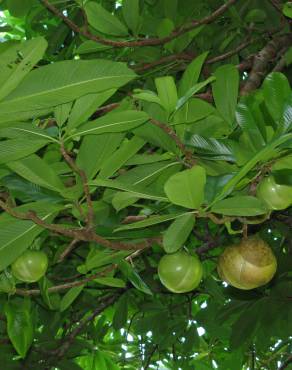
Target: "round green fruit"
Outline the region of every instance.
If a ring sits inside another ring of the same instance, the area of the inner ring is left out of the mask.
[[[244,290],[250,290],[267,284],[273,277],[277,269],[277,261],[269,245],[261,239],[256,237],[253,237],[244,239],[238,244],[227,247],[219,258],[217,267],[218,273],[222,280],[223,280],[234,287]]]
[[[180,251],[173,254],[168,254],[163,256],[160,261],[158,267],[158,273],[161,283],[169,290],[174,293],[182,293],[189,292],[196,288],[199,284],[202,278],[203,272],[202,265],[198,257],[189,254],[183,251]]]
[[[273,176],[270,176],[263,179],[260,183],[257,188],[257,197],[263,201],[267,205],[269,209],[274,210],[282,210],[287,208],[292,205],[292,186],[282,185],[276,183]]]
[[[11,269],[14,276],[18,279],[24,282],[30,283],[35,282],[45,275],[48,265],[48,260],[47,256],[44,252],[40,251],[34,251],[28,250],[25,252],[12,263]]]

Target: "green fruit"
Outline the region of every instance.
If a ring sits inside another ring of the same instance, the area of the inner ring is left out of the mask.
[[[173,254],[168,254],[163,256],[160,261],[158,267],[158,274],[161,282],[166,288],[172,292],[177,293],[183,293],[191,291],[197,287],[202,279],[203,271],[202,265],[198,257],[189,254],[183,251],[180,251]]]
[[[280,210],[285,209],[292,205],[292,186],[282,185],[277,184],[273,176],[270,176],[263,179],[257,188],[257,197],[263,201],[271,210]]]
[[[256,237],[252,237],[244,239],[238,244],[227,247],[219,258],[217,267],[219,276],[227,283],[239,289],[248,290],[262,286],[268,283],[273,277],[277,269],[277,261],[269,245],[261,239]]]
[[[27,283],[35,282],[45,275],[48,265],[48,260],[47,256],[44,252],[40,251],[34,251],[28,250],[15,260],[11,266],[12,274],[18,279],[24,282],[29,282]]]

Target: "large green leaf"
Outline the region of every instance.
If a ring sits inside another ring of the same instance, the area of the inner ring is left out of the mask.
[[[274,120],[278,123],[281,119],[283,114],[284,108],[286,102],[292,94],[291,88],[288,80],[285,75],[279,72],[273,72],[267,76],[263,84],[263,91],[265,100],[265,104],[269,112]]]
[[[69,138],[77,136],[86,135],[96,135],[106,133],[121,132],[129,130],[141,125],[143,123],[148,119],[148,115],[144,112],[140,111],[131,110],[127,111],[109,113],[106,115],[93,121],[87,123],[81,126],[76,133],[72,134]]]
[[[21,139],[15,139],[0,141],[0,164],[4,164],[10,161],[17,160],[27,156],[34,153],[41,148],[49,142],[45,138],[36,140],[30,140],[26,138],[25,140]]]
[[[9,338],[18,354],[23,358],[25,358],[27,352],[31,345],[33,341],[34,329],[30,301],[26,299],[15,299],[17,300],[12,300],[5,305],[5,313],[7,321],[7,331]]]
[[[11,43],[11,46],[2,53],[0,55],[0,101],[6,96],[13,90],[17,87],[17,86],[27,74],[42,57],[44,53],[47,46],[46,40],[42,37],[39,37],[34,39],[26,41],[22,43],[16,42]]]
[[[175,252],[181,248],[187,239],[195,224],[195,218],[193,214],[185,214],[175,219],[165,232],[163,236],[163,247],[166,253],[171,253]]]
[[[80,286],[73,287],[63,296],[61,301],[60,304],[60,310],[61,312],[65,311],[68,307],[70,307],[73,302],[75,301],[82,291],[84,287],[84,285],[80,285]]]
[[[142,20],[140,17],[139,12],[139,0],[124,0],[122,4],[122,8],[123,16],[127,25],[131,31],[135,34],[137,33],[140,24]]]
[[[212,212],[230,216],[254,216],[261,215],[267,213],[267,210],[264,204],[258,199],[254,197],[250,196],[233,196],[235,197],[228,198],[220,201],[213,205]]]
[[[119,19],[105,9],[99,4],[95,2],[91,1],[87,2],[84,8],[90,25],[97,30],[103,33],[115,36],[124,36],[128,34],[126,27],[119,21]]]
[[[160,99],[162,105],[168,114],[170,114],[175,109],[177,102],[178,97],[177,95],[177,91],[174,79],[172,76],[163,76],[165,77],[160,77],[155,79],[155,83],[157,90],[158,94],[158,98]]]
[[[37,115],[37,111],[41,111],[45,110],[50,111],[54,106],[68,102],[87,94],[93,93],[97,93],[120,87],[131,80],[135,77],[135,73],[127,68],[125,64],[103,60],[73,60],[71,61],[61,61],[38,68],[30,72],[22,81],[14,91],[7,96],[0,104],[0,122],[7,122],[24,117],[33,117]]]
[[[1,230],[0,239],[0,272],[8,266],[31,245],[36,236],[44,230],[42,227],[38,226],[31,221],[21,220],[15,218],[3,212],[0,216],[0,226]],[[36,202],[15,208],[14,210],[20,212],[27,212],[31,210],[35,211],[40,218],[48,223],[52,221],[55,215],[64,207],[45,202]]]
[[[173,175],[169,178],[165,184],[164,189],[167,196],[172,203],[188,208],[196,209],[200,207],[204,199],[204,190],[206,179],[206,173],[204,168],[200,166],[195,166],[188,170],[183,171]]]
[[[65,190],[65,188],[62,182],[52,167],[45,162],[46,161],[34,154],[20,160],[9,162],[7,166],[19,175],[29,181],[51,190],[61,192]]]
[[[212,86],[213,95],[216,107],[221,114],[224,119],[232,126],[234,122],[235,110],[237,102],[239,87],[239,73],[237,69],[234,65],[225,65],[220,67],[215,71],[214,75],[216,79]]]

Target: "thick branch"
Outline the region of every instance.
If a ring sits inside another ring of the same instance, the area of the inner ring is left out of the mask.
[[[261,84],[261,83],[269,69],[269,63],[273,61],[277,55],[278,52],[284,48],[292,44],[292,34],[287,34],[275,38],[267,43],[265,47],[256,55],[254,59],[254,63],[252,69],[246,82],[241,90],[241,94],[245,95],[254,90],[258,88]]]
[[[40,0],[47,9],[60,19],[70,28],[77,34],[80,34],[89,39],[98,43],[115,47],[130,47],[149,46],[162,45],[202,25],[211,23],[221,16],[221,15],[227,11],[229,7],[236,3],[237,0],[228,0],[225,4],[221,6],[210,15],[200,20],[195,20],[190,23],[190,25],[174,31],[168,36],[160,39],[158,38],[146,38],[141,40],[129,41],[116,41],[107,39],[91,34],[88,30],[80,28],[80,27],[67,17],[47,0]]]

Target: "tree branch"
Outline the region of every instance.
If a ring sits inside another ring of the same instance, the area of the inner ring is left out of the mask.
[[[292,355],[290,356],[289,356],[287,360],[277,369],[279,370],[283,370],[288,368],[288,367],[292,362]]]
[[[168,36],[163,38],[146,38],[141,40],[127,41],[116,41],[103,38],[92,34],[86,29],[81,28],[71,20],[67,17],[47,0],[40,0],[47,9],[52,13],[59,18],[71,29],[77,34],[80,34],[86,38],[101,44],[120,48],[123,47],[130,47],[149,46],[162,45],[192,30],[202,25],[211,23],[227,11],[229,7],[236,3],[237,0],[228,0],[225,4],[221,6],[210,15],[200,20],[193,20],[188,26],[184,27],[173,32]]]

